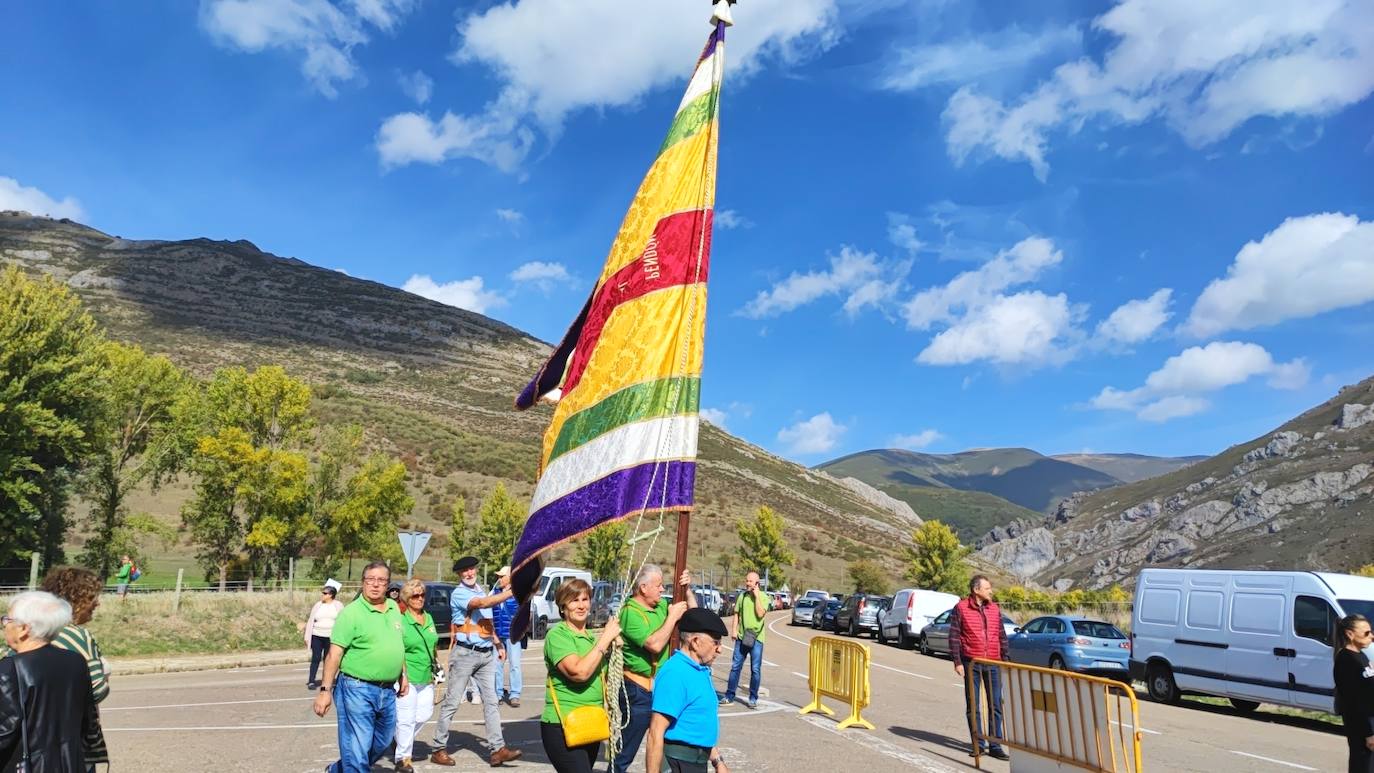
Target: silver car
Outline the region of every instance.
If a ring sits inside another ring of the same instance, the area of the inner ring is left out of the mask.
[[[792,610],[790,625],[811,625],[814,612],[823,601],[814,598],[803,598],[798,600]]]
[[[949,610],[939,615],[921,631],[917,644],[920,652],[928,656],[938,654],[949,656],[950,652],[949,638],[950,620],[953,610]],[[1016,623],[1004,613],[1002,619],[1004,630],[1009,634],[1016,630]]]

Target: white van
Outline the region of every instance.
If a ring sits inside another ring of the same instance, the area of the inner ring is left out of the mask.
[[[1185,693],[1227,697],[1239,712],[1253,711],[1260,702],[1325,711],[1333,711],[1332,648],[1335,622],[1346,614],[1359,613],[1369,617],[1374,611],[1374,578],[1319,572],[1144,569],[1139,577],[1133,609],[1130,670],[1132,679],[1144,681],[1153,700],[1172,703]]]
[[[876,638],[882,644],[893,642],[904,648],[913,647],[922,629],[937,616],[955,606],[959,600],[959,595],[929,590],[911,588],[897,591],[894,595],[889,609],[881,613]]]
[[[562,619],[554,599],[557,592],[562,583],[575,578],[583,580],[592,586],[593,580],[591,573],[585,570],[557,567],[545,567],[536,590],[531,599],[532,635],[534,639],[543,639],[549,627]]]

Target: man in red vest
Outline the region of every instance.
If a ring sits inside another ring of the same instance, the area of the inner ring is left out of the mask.
[[[966,714],[972,739],[976,728],[983,727],[979,691],[986,691],[991,719],[989,734],[995,738],[1003,735],[1002,700],[999,667],[972,663],[975,658],[1004,660],[1007,649],[1007,639],[999,608],[992,598],[992,584],[986,576],[979,574],[970,579],[970,595],[956,603],[951,615],[949,637],[951,654],[956,674],[965,679]],[[996,742],[987,745],[980,740],[981,751],[997,759],[1009,759],[1007,752]]]

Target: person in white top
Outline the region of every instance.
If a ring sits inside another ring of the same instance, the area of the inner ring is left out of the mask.
[[[320,684],[316,679],[317,670],[330,646],[330,637],[335,620],[344,605],[336,599],[337,590],[342,586],[336,581],[330,578],[322,589],[320,600],[315,603],[306,623],[304,633],[305,643],[311,654],[311,658],[307,686],[311,690],[318,688]]]

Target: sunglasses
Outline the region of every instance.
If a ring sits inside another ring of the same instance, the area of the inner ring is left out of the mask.
[[[15,619],[8,615],[0,616],[0,627],[8,625],[13,622],[17,622]]]
[[[420,592],[411,594],[408,598],[414,599],[415,598],[424,598],[424,592]]]

